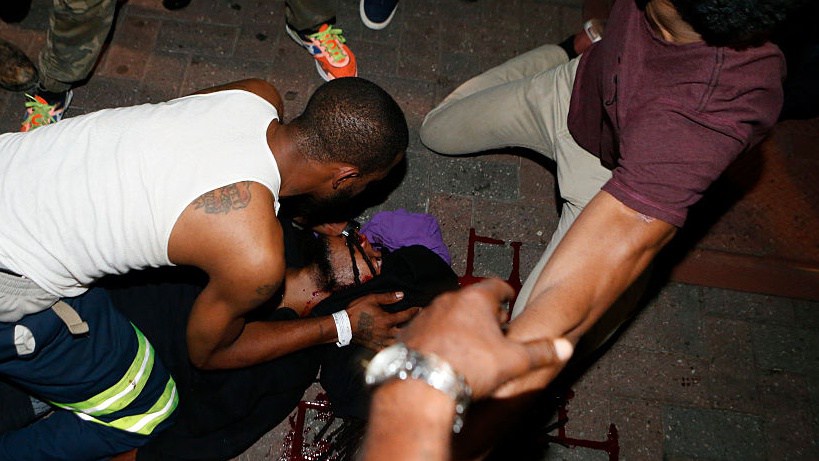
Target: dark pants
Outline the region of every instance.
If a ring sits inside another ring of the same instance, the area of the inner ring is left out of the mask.
[[[105,286],[116,307],[145,333],[176,380],[180,395],[180,404],[174,425],[138,450],[137,460],[212,460],[229,459],[239,455],[288,416],[297,405],[305,390],[315,379],[320,364],[312,349],[296,352],[266,363],[238,370],[204,371],[196,369],[188,359],[185,328],[190,311],[205,281],[197,281],[195,271],[173,268],[145,272],[118,278]],[[296,315],[293,311],[280,309],[267,312],[260,308],[258,320],[291,320],[288,314]]]
[[[286,0],[286,20],[289,25],[297,30],[309,30],[316,29],[323,23],[334,22],[336,13],[329,0]]]
[[[113,309],[110,299],[104,291],[94,289],[77,298],[66,300],[89,325],[89,335],[73,336],[59,317],[50,309],[25,316],[17,322],[0,323],[0,375],[4,380],[44,401],[72,404],[90,399],[111,388],[121,381],[134,362],[139,346],[136,332],[130,322]],[[169,384],[169,375],[159,360],[155,359],[151,368],[139,379],[146,384],[124,408],[95,417],[96,421],[83,420],[72,411],[61,410],[26,427],[0,434],[0,460],[97,460],[144,445],[150,437],[170,425],[173,406],[160,405],[168,410],[158,417],[159,424],[145,433],[120,429],[122,418],[153,413]],[[20,335],[21,327],[32,333],[33,352],[20,355],[15,345],[15,335]],[[23,413],[17,413],[21,419],[29,416],[23,402],[11,392],[10,396]]]

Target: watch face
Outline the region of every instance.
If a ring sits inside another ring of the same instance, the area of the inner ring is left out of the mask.
[[[389,378],[393,377],[406,359],[407,353],[406,347],[400,344],[396,344],[384,349],[375,355],[369,363],[366,370],[366,382],[371,385],[380,383]]]

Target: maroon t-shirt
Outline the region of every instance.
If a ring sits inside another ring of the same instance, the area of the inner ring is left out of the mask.
[[[684,224],[688,208],[699,200],[705,190],[738,155],[760,141],[776,121],[782,104],[781,84],[785,70],[784,59],[779,49],[771,43],[741,51],[699,43],[680,45],[667,42],[651,28],[644,11],[638,8],[634,0],[618,0],[615,4],[607,24],[604,39],[594,45],[581,57],[571,98],[568,125],[571,134],[580,146],[601,158],[601,162],[613,171],[613,177],[602,188],[633,210],[680,227]]]

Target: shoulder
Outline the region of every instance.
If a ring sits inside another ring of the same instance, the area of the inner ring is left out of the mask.
[[[258,96],[275,107],[281,118],[284,108],[281,96],[275,86],[265,80],[259,79],[245,79],[197,91],[195,94],[206,94],[229,90],[240,90],[249,92]]]
[[[779,89],[786,74],[786,65],[784,56],[778,46],[772,43],[766,43],[760,46],[737,50],[723,47],[724,57],[720,71],[720,83],[745,91],[760,89]]]
[[[282,230],[275,213],[273,196],[265,186],[254,182],[239,182],[210,191],[200,196],[185,208],[173,229],[169,243],[169,257],[173,263],[196,266],[214,277],[257,279],[279,278],[284,272],[284,252]]]

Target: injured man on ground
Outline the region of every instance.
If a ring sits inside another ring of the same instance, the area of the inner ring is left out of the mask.
[[[318,375],[337,415],[356,421],[366,420],[370,396],[363,380],[362,362],[393,341],[398,328],[440,293],[458,288],[458,280],[448,263],[448,255],[433,217],[396,211],[377,214],[361,233],[353,221],[337,235],[327,235],[303,228],[287,218],[282,219],[287,267],[283,286],[271,300],[249,314],[248,321],[276,323],[279,349],[267,362],[235,370],[199,370],[189,361],[185,327],[195,300],[207,282],[204,273],[186,268],[162,268],[103,280],[80,298],[103,298],[134,324],[153,345],[158,359],[167,367],[177,384],[180,400],[174,424],[135,453],[137,460],[228,459],[242,453],[289,414]],[[18,409],[0,418],[0,432],[32,422],[39,407],[47,413],[49,408],[23,393],[1,385],[0,400],[6,409]],[[337,331],[336,340],[299,347],[309,321],[322,316],[334,316]],[[336,233],[343,226],[330,226],[321,231]],[[433,222],[433,232],[421,228]]]

